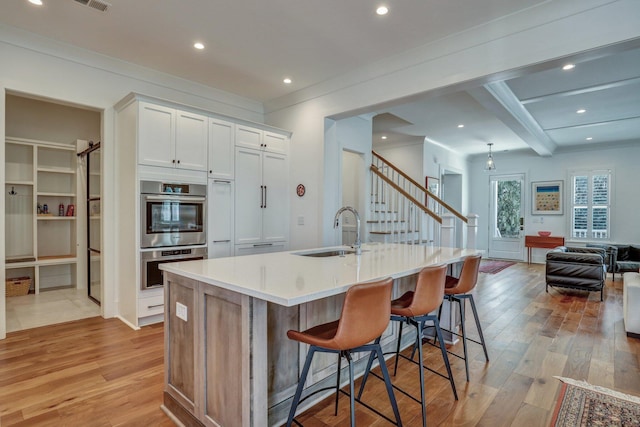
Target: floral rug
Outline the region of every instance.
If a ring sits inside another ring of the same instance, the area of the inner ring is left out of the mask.
[[[509,261],[491,260],[482,260],[479,268],[479,272],[484,273],[491,274],[495,274],[517,263]]]
[[[634,426],[640,426],[640,398],[611,390],[606,388],[567,378],[555,377],[563,383],[550,426],[555,427],[564,427],[619,426],[629,427]]]

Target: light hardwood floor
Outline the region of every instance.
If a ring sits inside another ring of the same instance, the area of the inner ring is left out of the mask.
[[[451,358],[460,400],[454,401],[448,382],[430,373],[426,374],[429,426],[547,426],[559,385],[554,375],[581,379],[630,394],[640,395],[640,340],[625,337],[622,319],[622,280],[608,280],[604,303],[599,301],[599,294],[564,290],[544,291],[544,266],[521,263],[493,275],[481,274],[476,292],[476,300],[492,360],[486,364],[480,346],[471,343],[471,381],[466,383],[463,361]],[[174,424],[161,412],[163,372],[163,330],[161,324],[134,331],[115,319],[93,318],[59,325],[11,333],[0,344],[0,426],[170,426]],[[348,425],[348,399],[342,396],[338,417],[333,416],[333,399],[327,399],[297,418],[307,427]],[[391,416],[382,382],[372,378],[362,398]],[[420,405],[398,394],[402,419],[405,426],[421,426]],[[393,381],[418,395],[416,366],[401,361],[398,375]],[[390,425],[359,406],[357,413],[359,426]],[[442,358],[434,347],[426,346],[426,364],[436,369],[443,369]],[[475,331],[473,324],[469,322],[469,330]]]

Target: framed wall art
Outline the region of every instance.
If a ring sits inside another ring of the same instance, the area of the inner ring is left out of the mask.
[[[546,181],[532,182],[532,215],[563,215],[563,183],[562,179],[557,181]]]

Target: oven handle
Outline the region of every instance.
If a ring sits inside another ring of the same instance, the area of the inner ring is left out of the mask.
[[[178,202],[185,201],[202,202],[206,201],[206,197],[192,196],[185,196],[173,197],[150,195],[144,195],[144,199],[148,201],[174,201]]]

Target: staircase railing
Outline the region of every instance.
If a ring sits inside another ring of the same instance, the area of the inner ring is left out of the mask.
[[[467,224],[467,218],[409,176],[399,168],[374,151],[373,152],[371,169],[372,211],[376,214],[367,222],[376,224],[377,230],[369,233],[374,234],[379,233],[391,236],[390,240],[395,242],[412,243],[434,242],[439,244],[440,238],[440,226],[442,222],[441,212],[448,212]]]

